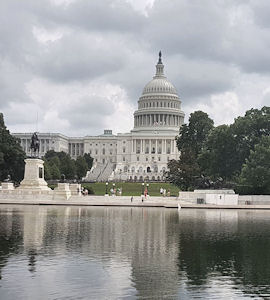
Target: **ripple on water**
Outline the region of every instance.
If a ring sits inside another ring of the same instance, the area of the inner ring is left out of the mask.
[[[0,299],[130,299],[134,298],[149,299],[256,299],[269,297],[270,281],[269,227],[270,223],[269,212],[255,212],[211,210],[183,210],[179,213],[173,210],[151,208],[55,207],[45,207],[1,206],[0,211]]]

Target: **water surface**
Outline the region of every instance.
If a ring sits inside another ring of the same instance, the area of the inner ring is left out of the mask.
[[[176,209],[146,208],[28,206],[8,206],[0,205],[0,299],[182,299],[270,299],[270,211],[230,210],[195,210],[183,209],[178,213]]]

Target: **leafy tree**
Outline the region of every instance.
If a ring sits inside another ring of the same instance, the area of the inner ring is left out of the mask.
[[[79,179],[80,179],[85,176],[88,169],[88,165],[84,157],[80,156],[78,157],[77,158],[75,163],[76,169],[76,173]]]
[[[89,171],[92,167],[93,161],[93,159],[89,153],[85,153],[83,156],[83,157],[85,160],[87,164],[88,168]]]
[[[252,150],[248,158],[242,168],[241,173],[239,177],[239,181],[240,189],[242,193],[262,194],[270,194],[270,136],[265,136],[261,138],[260,143],[256,145],[254,151]]]
[[[50,166],[47,160],[44,159],[44,174],[45,180],[51,180],[52,178],[50,167]]]
[[[54,179],[60,179],[61,177],[60,171],[57,165],[53,162],[52,164],[51,162],[50,168],[51,178]]]
[[[213,129],[209,135],[204,145],[204,148],[198,159],[199,164],[204,174],[211,177],[213,181],[217,178],[227,179],[231,178],[235,170],[235,166],[237,158],[235,154],[236,148],[236,141],[234,137],[233,132],[230,126],[226,125],[222,125]]]
[[[235,140],[235,144],[233,168],[232,173],[241,173],[242,166],[245,161],[249,156],[251,150],[254,150],[255,145],[258,144],[263,136],[270,136],[270,107],[264,106],[261,110],[255,109],[251,109],[246,112],[244,117],[238,117],[232,125],[230,126]]]
[[[202,151],[204,143],[209,133],[213,127],[213,120],[209,118],[207,114],[201,111],[196,111],[190,115],[189,124],[185,124],[180,128],[179,135],[176,139],[178,149],[181,153],[179,162],[171,161],[168,165],[169,170],[168,175],[168,180],[179,186],[183,190],[189,190],[195,188],[197,179],[201,176],[201,172],[200,167],[198,161],[198,156]]]
[[[46,153],[44,158],[46,162],[45,175],[46,180],[50,178],[53,179],[60,179],[62,173],[65,175],[66,179],[75,179],[76,177],[81,178],[85,176],[87,171],[91,168],[92,163],[92,159],[90,155],[79,156],[76,161],[71,159],[70,155],[64,152],[56,152],[51,150]]]
[[[213,180],[220,177],[225,185],[229,182],[235,182],[240,173],[245,160],[249,157],[250,151],[254,150],[255,145],[258,144],[263,136],[270,135],[270,107],[264,107],[260,110],[256,109],[252,109],[246,112],[245,116],[237,118],[231,126],[223,125],[217,127],[211,131],[204,145],[204,148],[199,158],[199,163],[203,173],[210,177]]]
[[[24,165],[25,154],[23,150],[20,145],[20,140],[12,136],[5,126],[4,121],[3,115],[4,114],[0,113],[0,180],[4,180],[9,174],[13,180],[18,182],[22,180],[24,175]]]

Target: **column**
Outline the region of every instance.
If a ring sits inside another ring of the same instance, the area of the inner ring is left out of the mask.
[[[156,138],[155,145],[155,154],[159,153],[158,152],[157,148],[158,146],[157,140]]]
[[[164,150],[165,148],[165,141],[166,140],[162,139],[162,154],[166,153],[165,152]]]

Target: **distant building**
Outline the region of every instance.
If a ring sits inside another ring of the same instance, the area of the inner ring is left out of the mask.
[[[158,62],[156,66],[156,73],[152,80],[144,87],[142,95],[138,101],[138,108],[134,113],[134,128],[128,133],[122,133],[113,135],[111,130],[104,130],[104,134],[97,136],[73,137],[68,137],[58,133],[39,133],[38,135],[41,142],[40,147],[40,154],[43,155],[49,150],[68,152],[73,159],[88,152],[94,159],[93,169],[88,173],[86,179],[91,180],[103,181],[112,180],[132,180],[136,181],[151,180],[163,180],[163,173],[167,171],[167,164],[170,159],[178,159],[179,155],[176,145],[175,137],[179,131],[179,127],[184,123],[184,114],[181,108],[181,102],[175,88],[167,79],[164,74],[164,66],[162,62],[160,53]],[[30,142],[32,133],[14,133],[13,135],[21,139],[21,144],[25,152],[29,155]]]

